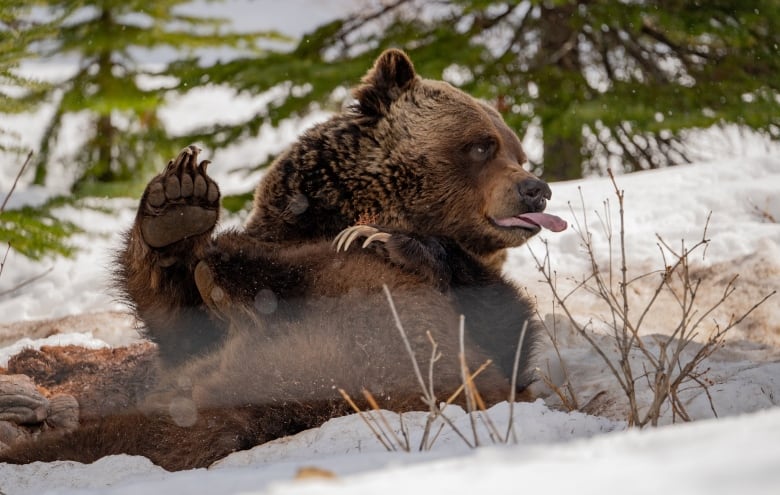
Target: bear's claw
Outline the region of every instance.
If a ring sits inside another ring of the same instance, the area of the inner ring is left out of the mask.
[[[391,234],[383,232],[376,228],[368,225],[356,225],[341,231],[336,237],[333,242],[337,252],[342,251],[346,252],[354,241],[360,237],[366,238],[361,247],[366,248],[373,242],[380,242],[385,243],[390,239]]]

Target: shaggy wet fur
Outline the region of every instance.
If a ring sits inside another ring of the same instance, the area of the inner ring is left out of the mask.
[[[343,388],[355,399],[365,387],[374,394],[382,407],[400,411],[422,408],[418,383],[381,286],[389,288],[418,361],[426,366],[430,351],[429,334],[437,343],[442,356],[435,369],[435,393],[443,399],[460,386],[458,315],[466,315],[466,361],[472,370],[491,358],[494,363],[477,380],[478,389],[489,404],[508,398],[513,360],[520,333],[527,324],[517,391],[520,398],[529,399],[526,388],[533,379],[532,350],[538,334],[531,303],[499,272],[506,248],[520,245],[537,231],[497,227],[491,220],[544,210],[549,188],[522,168],[526,158],[516,136],[493,109],[445,83],[420,79],[404,52],[390,50],[382,54],[355,92],[355,107],[307,131],[270,169],[256,189],[254,208],[243,230],[213,234],[219,212],[219,191],[194,147],[185,150],[147,187],[117,263],[118,284],[159,350],[158,371],[150,383],[155,388],[125,413],[85,421],[79,430],[17,446],[0,455],[6,462],[65,459],[89,462],[107,454],[139,454],[170,470],[207,466],[228,453],[322,424],[327,419],[350,412],[336,389]],[[379,237],[363,246],[368,234],[363,234],[338,253],[331,242],[342,231],[367,219]]]

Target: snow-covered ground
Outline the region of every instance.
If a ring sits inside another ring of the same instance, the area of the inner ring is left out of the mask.
[[[206,493],[231,494],[316,494],[467,493],[514,494],[519,493],[648,494],[669,493],[710,495],[740,493],[775,495],[780,484],[777,443],[780,438],[780,410],[776,409],[734,419],[701,422],[657,430],[610,432],[622,425],[576,413],[552,412],[539,402],[517,406],[514,417],[521,432],[518,445],[485,446],[469,451],[451,432],[443,433],[435,450],[421,453],[387,452],[363,434],[366,426],[354,416],[334,419],[317,429],[267,444],[253,450],[232,455],[210,469],[168,473],[141,457],[112,456],[87,466],[74,463],[37,464],[0,469],[0,486],[5,494],[86,493],[103,494]],[[505,423],[507,404],[500,404],[489,411],[501,427]],[[455,425],[468,429],[464,416]],[[407,418],[408,423],[421,422],[421,418]]]
[[[567,370],[578,400],[592,415],[561,410],[561,401],[541,382],[536,386],[539,402],[515,405],[513,425],[518,441],[494,446],[481,422],[478,435],[482,445],[473,451],[447,426],[428,452],[386,452],[358,415],[334,419],[321,427],[235,454],[206,469],[169,474],[142,458],[115,455],[88,466],[66,462],[20,466],[0,465],[0,494],[83,493],[151,494],[158,493],[384,493],[436,491],[454,495],[479,490],[486,493],[537,491],[569,493],[629,493],[780,494],[780,294],[763,304],[729,334],[728,343],[705,363],[712,404],[700,386],[687,389],[682,396],[694,423],[638,431],[625,429],[626,406],[617,383],[593,349],[566,324],[557,326],[560,359],[549,342],[540,354],[539,372],[561,387]],[[676,249],[683,239],[688,247],[700,240],[709,214],[708,249],[693,256],[691,272],[701,281],[700,312],[717,301],[729,280],[738,273],[737,290],[707,321],[703,331],[725,324],[732,314],[741,314],[780,284],[780,154],[777,147],[751,146],[742,145],[740,156],[618,177],[619,188],[625,190],[626,248],[630,278],[663,268],[656,233]],[[110,291],[110,264],[122,230],[132,223],[136,199],[93,200],[82,206],[60,208],[56,214],[81,226],[85,232],[72,237],[78,252],[72,259],[56,258],[33,262],[11,251],[0,276],[0,367],[21,347],[73,343],[94,347],[124,345],[138,338],[132,321]],[[511,253],[505,269],[508,275],[537,298],[540,317],[553,322],[550,289],[542,280],[531,253],[544,256],[546,239],[552,266],[562,286],[571,286],[589,272],[590,264],[574,227],[561,234],[545,234]],[[617,201],[608,178],[590,179],[552,184],[553,197],[548,210],[584,227],[586,218],[600,268],[608,267],[611,249],[600,220],[611,216],[614,233],[612,256],[617,259]],[[319,113],[302,122],[286,122],[278,130],[266,129],[258,139],[230,149],[203,151],[215,162],[209,169],[226,192],[238,192],[259,179],[231,172],[277,151],[306,125],[326,117]],[[170,124],[208,117],[233,105],[238,112],[264,104],[261,98],[246,102],[227,90],[216,88],[170,100],[161,116]],[[567,300],[577,321],[593,321],[596,338],[609,354],[610,344],[604,332],[605,307],[582,290]],[[672,300],[662,299],[643,325],[643,335],[668,335],[680,319]],[[35,115],[13,117],[9,122],[30,140],[40,133],[45,109]],[[36,204],[57,191],[20,185],[9,205]],[[648,300],[658,276],[648,276],[631,284],[631,297],[636,305]],[[16,161],[3,158],[0,164],[0,201],[5,197],[16,171]],[[502,402],[487,413],[500,432],[507,430],[510,407]],[[424,413],[403,416],[414,444],[421,435]],[[450,407],[447,412],[461,432],[473,439],[470,423],[462,411]],[[233,5],[243,6],[254,13],[252,1],[234,0]],[[647,401],[647,387],[640,381],[639,399]],[[398,425],[398,416],[384,413],[390,424]],[[301,26],[292,21],[291,34]],[[671,421],[667,410],[662,422]],[[186,111],[189,119],[177,118]]]

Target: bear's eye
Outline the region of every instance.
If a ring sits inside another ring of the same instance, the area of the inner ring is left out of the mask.
[[[491,141],[485,141],[472,144],[469,149],[469,154],[471,158],[475,161],[485,161],[492,157],[495,150],[495,143]]]

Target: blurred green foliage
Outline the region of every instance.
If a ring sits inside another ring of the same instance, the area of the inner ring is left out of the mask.
[[[220,20],[186,16],[186,0],[145,1],[0,0],[5,24],[14,29],[2,31],[7,47],[10,31],[18,42],[6,57],[17,61],[33,52],[49,59],[65,56],[77,57],[79,72],[63,81],[7,104],[23,106],[45,94],[59,103],[42,141],[36,169],[36,183],[42,181],[65,114],[86,111],[94,118],[87,142],[72,160],[80,172],[78,186],[87,181],[125,181],[146,166],[155,167],[186,143],[196,141],[214,149],[257,136],[263,124],[305,114],[315,107],[340,107],[345,93],[334,90],[354,85],[382,49],[393,46],[408,50],[422,76],[447,79],[470,93],[494,103],[520,135],[535,129],[544,144],[543,161],[533,164],[550,179],[574,178],[616,162],[627,171],[657,167],[688,161],[683,132],[728,123],[743,125],[776,138],[780,137],[780,5],[776,0],[641,0],[545,0],[483,1],[365,0],[359,8],[304,35],[292,51],[259,51],[257,41],[282,38],[276,33],[233,34]],[[169,92],[186,92],[208,84],[226,85],[255,96],[273,88],[279,94],[265,108],[240,123],[207,125],[185,136],[171,136],[156,114]],[[152,50],[165,46],[176,51],[175,59],[154,71],[136,62],[137,50]],[[244,56],[204,65],[196,49],[221,46],[244,51]],[[170,82],[152,88],[137,83],[142,76]],[[33,6],[45,22],[22,22]]]
[[[20,168],[13,184],[0,200],[0,244],[5,244],[4,250],[0,252],[0,275],[9,251],[12,247],[18,252],[30,258],[38,260],[49,254],[58,254],[68,256],[73,253],[73,249],[67,242],[68,237],[80,230],[74,223],[56,218],[52,211],[56,208],[71,203],[75,200],[71,197],[63,197],[51,198],[42,205],[38,206],[23,206],[19,208],[7,208],[10,199],[15,189],[18,180],[28,166],[33,155],[31,151]]]
[[[51,34],[53,28],[48,25],[28,25],[20,20],[23,13],[29,10],[28,2],[24,0],[0,0],[0,114],[11,114],[26,111],[32,108],[41,101],[48,87],[44,82],[20,75],[15,71],[23,60],[33,56],[30,47],[44,37]],[[0,151],[12,151],[21,152],[19,148],[14,148],[0,141]],[[8,134],[14,131],[5,127],[0,122],[0,134]],[[14,88],[18,90],[16,94],[12,93]]]
[[[30,258],[37,260],[51,254],[72,255],[73,247],[68,244],[67,239],[73,234],[81,230],[74,224],[55,217],[52,210],[63,203],[64,199],[54,199],[41,206],[35,207],[26,206],[19,209],[8,210],[0,212],[0,242],[9,245],[16,251]]]
[[[628,1],[600,0],[448,1],[398,0],[365,2],[360,11],[324,25],[303,37],[294,51],[249,59],[240,59],[209,68],[208,73],[191,62],[181,61],[176,69],[181,80],[193,84],[204,79],[254,94],[273,88],[283,91],[267,110],[238,125],[206,127],[197,138],[216,148],[256,134],[264,121],[274,122],[309,111],[313,104],[331,105],[334,89],[355,84],[382,49],[399,46],[409,52],[419,73],[426,77],[447,79],[473,95],[492,101],[521,136],[534,127],[540,131],[544,146],[544,161],[533,164],[550,179],[569,179],[616,164],[627,171],[659,167],[689,161],[683,137],[685,131],[732,123],[751,128],[774,138],[780,138],[780,3],[775,0],[735,0],[689,1],[657,0]]]
[[[156,64],[142,63],[143,56],[155,51],[188,57],[202,49],[229,48],[259,55],[258,40],[282,39],[277,33],[258,32],[237,34],[227,31],[225,20],[192,16],[186,13],[187,0],[161,0],[150,2],[131,0],[0,0],[0,9],[3,13],[1,32],[9,47],[7,52],[14,62],[5,73],[15,77],[12,69],[22,60],[38,59],[62,62],[63,78],[9,100],[20,110],[29,110],[42,101],[54,102],[54,112],[47,124],[36,157],[34,183],[44,184],[54,147],[63,137],[63,121],[68,114],[86,115],[90,123],[83,136],[85,142],[74,155],[64,158],[75,178],[74,189],[92,189],[94,183],[138,181],[157,168],[189,140],[185,137],[176,140],[159,120],[158,111],[170,91],[186,92],[203,85],[195,80],[182,86],[169,61]]]

